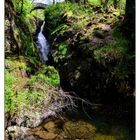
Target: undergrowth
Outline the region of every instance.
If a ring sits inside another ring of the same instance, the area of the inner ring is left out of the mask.
[[[9,112],[14,109],[13,103],[14,91],[12,89],[15,82],[15,80],[14,76],[12,76],[6,69],[5,74],[5,112]]]
[[[44,91],[50,90],[52,87],[52,93],[53,91],[53,87],[56,86],[56,87],[59,86],[60,82],[60,78],[58,73],[56,69],[52,66],[44,66],[46,65],[41,66],[38,70],[35,75],[30,75],[30,78],[27,78],[27,76],[26,72],[33,71],[30,69],[32,69],[31,65],[28,65],[29,61],[29,59],[25,58],[24,59],[21,57],[23,59],[19,60],[15,59],[11,60],[12,59],[6,59],[5,63],[6,68],[5,73],[5,112],[12,112],[12,113],[18,109],[23,108],[23,106],[29,108],[33,106],[33,107],[40,104],[41,106],[41,101],[42,103],[45,98],[44,96],[48,96],[43,94],[45,94]],[[40,89],[41,86],[44,89]],[[33,68],[35,67],[34,65]],[[29,88],[30,86],[30,90]]]

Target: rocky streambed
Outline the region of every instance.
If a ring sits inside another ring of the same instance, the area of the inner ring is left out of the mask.
[[[44,120],[41,125],[35,128],[30,128],[14,126],[11,126],[7,128],[5,136],[5,140],[10,140],[8,139],[17,140],[122,140],[126,139],[128,140],[132,140],[134,137],[130,129],[123,127],[122,125],[110,123],[111,122],[104,119],[99,118],[92,121],[89,120],[80,114],[76,113],[74,116],[68,117],[65,116],[63,119],[59,119],[53,118]]]

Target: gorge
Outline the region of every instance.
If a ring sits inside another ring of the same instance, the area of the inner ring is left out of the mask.
[[[23,12],[20,16],[20,5],[15,1],[6,0],[6,15],[5,20],[6,25],[5,32],[6,36],[5,69],[5,118],[5,139],[26,140],[31,139],[42,140],[40,139],[73,140],[81,139],[96,140],[134,140],[135,104],[134,92],[135,90],[135,53],[129,50],[133,45],[130,39],[125,38],[121,30],[121,24],[124,18],[124,9],[115,9],[110,5],[107,13],[102,7],[88,4],[86,5],[68,2],[58,3],[54,5],[49,5],[41,14],[35,10],[30,13],[31,8],[26,8],[30,6],[24,0]],[[84,111],[82,105],[84,101]],[[44,19],[41,18],[44,14]]]

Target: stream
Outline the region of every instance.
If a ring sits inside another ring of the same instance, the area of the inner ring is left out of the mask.
[[[43,29],[45,24],[45,20],[42,25],[39,34],[38,32],[37,41],[38,45],[37,46],[39,49],[39,54],[42,61],[44,63],[48,61],[48,55],[50,46],[48,42],[43,34]]]

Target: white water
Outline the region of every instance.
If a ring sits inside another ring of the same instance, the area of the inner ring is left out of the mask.
[[[45,21],[44,21],[41,27],[41,29],[37,37],[38,43],[38,47],[40,52],[40,56],[43,63],[46,63],[44,62],[48,61],[48,55],[50,46],[49,45],[45,37],[42,32],[45,24]]]

